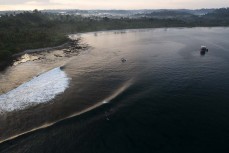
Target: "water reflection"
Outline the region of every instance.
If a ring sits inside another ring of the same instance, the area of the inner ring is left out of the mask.
[[[118,97],[111,106],[116,118],[108,130],[112,131],[116,131],[119,137],[123,137],[121,144],[130,144],[130,136],[139,136],[144,141],[146,137],[141,137],[142,131],[149,135],[149,140],[154,138],[158,131],[165,134],[157,135],[158,140],[163,140],[169,137],[173,140],[170,136],[171,133],[179,138],[180,127],[186,130],[194,129],[206,121],[206,117],[212,115],[212,110],[217,105],[218,110],[214,110],[214,117],[220,120],[221,118],[219,111],[224,108],[219,101],[223,102],[228,99],[227,93],[229,85],[228,79],[229,74],[228,53],[224,48],[229,48],[228,43],[224,40],[228,37],[229,29],[214,28],[212,29],[201,28],[185,29],[177,29],[151,29],[118,31],[114,35],[114,31],[80,34],[84,41],[94,48],[92,48],[72,58],[66,58],[63,63],[60,63],[59,58],[53,55],[45,62],[32,61],[17,65],[1,75],[0,83],[7,87],[6,82],[10,83],[19,81],[23,83],[23,78],[29,74],[35,76],[40,72],[56,66],[60,64],[65,65],[64,70],[67,74],[72,79],[68,89],[49,103],[44,104],[33,107],[17,112],[11,112],[4,117],[0,117],[0,139],[6,138],[10,135],[21,133],[28,130],[39,127],[45,123],[52,123],[86,110],[97,109],[94,106],[109,104],[109,97]],[[78,135],[71,135],[69,140],[64,132],[68,131],[68,125],[65,123],[63,129],[59,129],[58,133],[52,132],[60,138],[66,138],[67,141],[65,145],[76,143],[75,139]],[[89,126],[83,120],[80,124],[84,127],[82,135],[89,133],[88,127],[102,135],[105,128],[99,124],[93,124],[97,126]],[[101,138],[94,134],[90,134],[90,137],[93,142],[85,138],[89,144],[98,144],[103,147],[105,141],[112,147],[113,143],[105,140],[109,137]],[[205,58],[200,58],[198,47],[202,44],[206,44],[213,50],[218,50],[218,53],[213,52],[209,53]],[[109,111],[101,112],[107,120],[112,121],[112,116]],[[120,124],[127,129],[126,131],[118,132],[117,131]],[[209,123],[208,126],[203,125],[204,129],[208,128],[215,125]],[[129,80],[133,80],[129,89],[127,87]],[[88,118],[96,118],[96,113],[94,113]],[[221,114],[228,116],[228,109],[224,109],[227,111]],[[77,124],[71,127],[73,132],[78,125]],[[71,35],[72,38],[78,38],[80,35]],[[51,145],[57,141],[45,142]],[[34,143],[43,141],[33,139]],[[132,139],[136,144],[140,141]],[[116,141],[114,134],[111,139]],[[127,60],[123,63],[122,58]],[[206,116],[201,113],[206,112]],[[168,133],[168,129],[173,129],[169,132]],[[208,38],[204,40],[199,38]]]

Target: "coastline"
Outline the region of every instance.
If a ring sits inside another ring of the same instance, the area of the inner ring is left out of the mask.
[[[142,28],[137,28],[119,29],[109,29],[93,31],[88,31],[76,33],[69,34],[68,37],[68,41],[67,41],[63,44],[57,46],[42,48],[32,49],[28,49],[23,51],[16,54],[14,54],[8,59],[4,61],[0,61],[0,72],[4,71],[8,66],[12,65],[12,62],[18,57],[25,54],[30,54],[32,53],[52,51],[61,49],[65,49],[69,47],[71,47],[71,42],[74,41],[74,40],[69,37],[72,35],[78,35],[94,33],[111,32],[122,31],[135,30],[139,30],[156,29],[170,29],[191,28],[229,28],[229,26],[172,26],[168,27],[160,27]]]
[[[109,29],[105,30],[89,31],[84,32],[74,33],[68,35],[68,41],[63,44],[62,44],[58,46],[48,47],[44,48],[32,49],[28,49],[23,51],[16,54],[13,54],[9,59],[2,61],[0,61],[0,72],[4,71],[7,67],[12,66],[13,62],[20,56],[24,55],[25,54],[31,54],[41,52],[51,52],[56,50],[67,49],[71,47],[72,47],[72,42],[78,41],[79,42],[81,40],[76,40],[69,38],[73,35],[77,35],[79,36],[83,34],[97,33],[110,32],[124,31],[135,30],[142,30],[159,29],[183,29],[188,28],[186,29],[193,28],[229,28],[229,26],[173,26],[169,27],[162,27],[144,28],[138,28],[120,29],[115,29],[111,30]],[[82,49],[84,47],[80,48],[80,44],[79,43],[78,49]]]
[[[25,50],[19,53],[15,54],[12,55],[11,58],[8,59],[0,62],[0,72],[2,72],[10,66],[12,66],[15,61],[17,61],[20,56],[22,56],[26,54],[33,54],[45,52],[52,52],[58,50],[67,50],[65,51],[69,53],[72,52],[76,52],[76,50],[85,49],[88,47],[88,46],[84,44],[80,44],[81,38],[74,39],[70,39],[69,37],[68,41],[61,45],[52,47],[41,48],[35,49],[31,49]]]
[[[57,67],[60,67],[64,65],[69,61],[80,54],[80,52],[87,50],[89,47],[88,45],[83,43],[80,38],[76,38],[63,45],[57,47],[49,48],[45,48],[33,50],[28,50],[24,52],[19,55],[19,54],[13,58],[4,65],[3,64],[4,68],[0,73],[0,85],[1,83],[0,91],[0,95],[3,94],[7,93],[12,90],[18,87],[22,84],[32,79],[36,76],[38,76],[44,73]]]
[[[13,55],[13,57],[17,57],[22,55],[25,54],[35,53],[40,52],[49,51],[61,49],[64,49],[68,47],[70,42],[71,42],[70,39],[69,41],[61,45],[52,47],[41,48],[35,49],[29,49],[19,53]]]
[[[174,27],[172,26],[170,27],[160,27],[144,28],[133,28],[121,29],[117,29],[109,30],[111,29],[105,30],[89,31],[85,32],[81,32],[69,34],[69,36],[74,35],[80,35],[78,36],[85,34],[96,33],[111,32],[125,31],[138,30],[145,30],[160,29],[188,29],[203,28],[229,28],[229,26],[174,26]]]

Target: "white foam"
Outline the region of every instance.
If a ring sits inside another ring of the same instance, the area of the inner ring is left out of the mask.
[[[39,76],[34,78],[30,81],[25,83],[13,90],[5,94],[1,95],[0,96],[0,113],[9,112],[19,110],[21,110],[41,103],[45,103],[53,99],[58,95],[62,93],[68,88],[70,79],[67,76],[65,72],[60,69],[60,67],[49,71]]]

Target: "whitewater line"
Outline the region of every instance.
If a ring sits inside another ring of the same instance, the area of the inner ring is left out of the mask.
[[[4,143],[5,142],[13,140],[27,134],[32,133],[36,131],[44,129],[52,126],[58,123],[68,119],[73,118],[77,116],[79,116],[83,114],[91,111],[95,109],[108,103],[122,93],[132,85],[133,81],[132,79],[128,81],[122,86],[111,95],[107,98],[101,102],[98,103],[84,110],[77,113],[75,113],[71,115],[64,118],[63,118],[51,123],[47,123],[43,125],[36,128],[34,128],[28,131],[15,135],[3,140],[0,140],[0,144]]]
[[[56,97],[58,95],[62,93],[69,87],[70,79],[64,71],[62,71],[60,67],[58,67],[40,75],[27,82],[12,90],[5,94],[0,95],[0,114],[20,110],[26,109],[26,108],[37,105],[42,103],[46,103],[50,101]]]

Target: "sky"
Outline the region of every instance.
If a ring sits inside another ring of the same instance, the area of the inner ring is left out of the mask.
[[[212,8],[229,7],[229,0],[0,0],[0,10],[32,10],[37,9],[41,10],[46,9],[179,9],[184,8],[191,9],[208,8]]]

